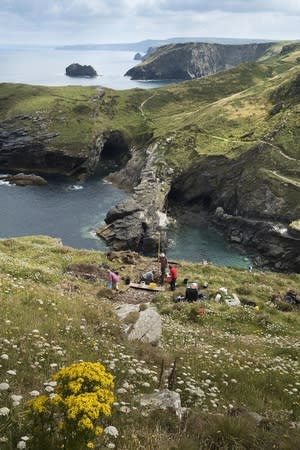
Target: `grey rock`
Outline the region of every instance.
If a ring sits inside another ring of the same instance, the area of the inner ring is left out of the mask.
[[[47,180],[40,176],[33,174],[29,174],[19,173],[19,174],[8,176],[5,178],[10,184],[14,184],[20,186],[34,185],[38,185],[39,186],[48,184]]]
[[[181,403],[181,399],[179,393],[172,391],[166,389],[152,394],[145,394],[140,398],[140,402],[141,406],[146,407],[150,409],[161,409],[163,410],[170,409],[174,411],[180,420],[182,418],[183,410]]]
[[[95,69],[90,65],[81,65],[77,63],[72,63],[72,64],[68,66],[65,70],[66,70],[66,75],[72,77],[89,77],[87,78],[96,77],[97,73]]]
[[[116,313],[121,321],[125,322],[124,330],[128,340],[137,340],[154,345],[158,345],[160,341],[161,337],[162,328],[160,315],[158,313],[153,307],[149,306],[141,311],[140,310],[140,306],[137,304],[124,304],[116,307]],[[130,313],[137,313],[137,317],[135,322],[133,323],[126,324],[126,319]]]

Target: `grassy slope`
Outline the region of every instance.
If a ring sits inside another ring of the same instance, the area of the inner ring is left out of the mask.
[[[0,85],[0,120],[18,116],[14,120],[15,127],[21,127],[26,126],[28,130],[34,132],[34,123],[18,117],[24,115],[39,116],[47,131],[58,133],[57,137],[51,141],[50,150],[58,149],[76,156],[88,154],[89,148],[93,146],[96,137],[104,131],[114,128],[120,130],[131,143],[133,136],[143,135],[145,131],[144,121],[137,106],[133,104],[129,106],[126,97],[123,92],[117,92],[106,89],[103,97],[97,88],[76,86],[57,87],[32,86],[20,84],[15,85],[4,83]]]
[[[112,417],[106,421],[120,429],[117,449],[205,449],[209,448],[240,449],[298,448],[300,441],[299,431],[290,429],[290,422],[300,419],[299,392],[300,388],[299,355],[299,310],[282,311],[269,302],[272,295],[289,289],[300,290],[300,276],[256,272],[183,263],[178,267],[179,276],[177,293],[183,292],[182,281],[185,277],[210,284],[206,294],[209,300],[204,303],[204,314],[197,304],[173,304],[169,291],[156,297],[154,301],[163,318],[163,341],[159,350],[144,344],[123,341],[119,323],[113,312],[113,297],[105,298],[104,279],[94,283],[77,279],[64,272],[69,263],[108,263],[105,255],[99,252],[79,250],[64,247],[55,239],[37,236],[0,241],[0,299],[1,305],[0,350],[1,359],[0,382],[9,382],[10,391],[0,391],[0,407],[10,407],[10,418],[0,417],[0,437],[8,437],[8,443],[1,443],[3,450],[15,448],[19,437],[31,431],[22,428],[24,403],[29,397],[32,390],[44,391],[43,385],[57,369],[78,360],[95,361],[100,360],[114,373],[117,390],[126,382],[131,386],[118,394]],[[191,408],[191,413],[180,425],[172,416],[148,413],[135,408],[137,395],[157,389],[162,359],[169,368],[175,357],[179,358],[174,389],[180,392],[183,405]],[[213,300],[221,285],[227,287],[230,293],[236,292],[241,300],[256,301],[257,309],[247,307],[231,308],[222,303],[217,304]],[[260,414],[268,419],[267,427],[258,428],[250,417],[234,418],[223,416],[230,407],[242,407]],[[136,268],[130,268],[116,259],[111,266],[125,275],[151,263],[145,257]],[[24,397],[19,407],[12,407],[10,394],[20,394]],[[16,370],[16,375],[10,374],[6,370]],[[121,406],[129,408],[125,414]],[[121,291],[127,289],[121,282]]]

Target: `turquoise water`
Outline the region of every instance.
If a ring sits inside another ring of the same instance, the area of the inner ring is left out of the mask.
[[[215,229],[203,224],[198,226],[185,224],[178,224],[170,229],[168,236],[171,242],[167,252],[170,259],[181,259],[189,261],[200,262],[206,261],[211,262],[217,265],[235,267],[242,267],[247,268],[251,262],[246,255],[240,253],[237,247],[227,242],[221,234]]]

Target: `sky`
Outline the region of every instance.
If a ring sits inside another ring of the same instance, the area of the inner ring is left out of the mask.
[[[164,39],[174,37],[218,37],[281,40],[300,40],[300,0],[0,0],[0,44],[35,44],[44,45],[135,42],[147,39]]]

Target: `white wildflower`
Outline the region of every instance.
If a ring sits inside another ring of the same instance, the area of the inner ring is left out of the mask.
[[[2,354],[0,357],[2,358],[0,359],[6,360],[10,359],[9,358],[7,354]]]
[[[26,442],[22,440],[20,441],[19,441],[17,445],[17,449],[25,449],[26,447]]]
[[[1,407],[3,408],[0,408],[0,416],[6,416],[8,415],[10,411],[9,408],[5,407]]]
[[[54,388],[48,385],[48,386],[45,387],[45,391],[49,393],[53,392],[54,390]]]
[[[36,397],[40,395],[40,392],[36,390],[34,390],[30,392],[30,394],[32,397]]]
[[[119,394],[123,394],[127,392],[128,391],[124,388],[119,388],[119,390],[118,388],[116,392]]]
[[[104,433],[105,433],[116,438],[118,437],[119,433],[118,429],[116,427],[112,426],[109,426],[104,429]]]
[[[1,383],[0,384],[0,391],[4,391],[9,389],[9,384],[5,382]]]
[[[7,374],[12,375],[16,375],[16,370],[7,370]]]
[[[11,397],[13,404],[14,408],[15,406],[19,406],[22,399],[23,398],[22,395],[18,395],[12,394]]]
[[[126,414],[130,413],[131,409],[129,407],[125,406],[121,406],[120,409],[120,411]]]

